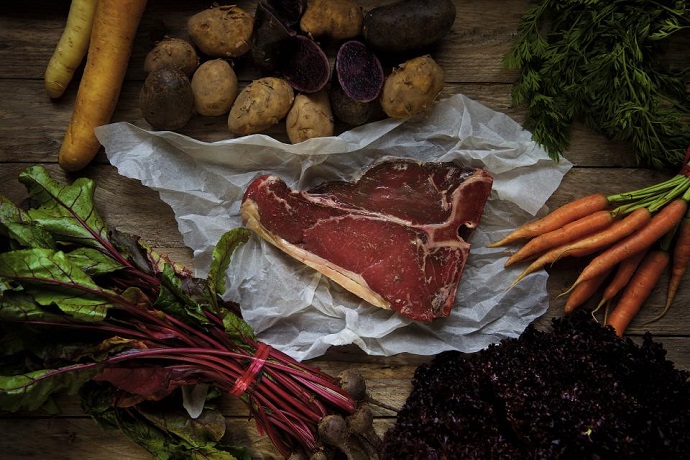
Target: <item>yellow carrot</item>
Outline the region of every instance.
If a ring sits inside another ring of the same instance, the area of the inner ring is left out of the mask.
[[[100,148],[100,144],[94,133],[94,128],[109,123],[115,109],[128,65],[135,36],[146,4],[146,0],[99,0],[97,4],[85,69],[79,86],[71,120],[67,128],[58,157],[59,165],[68,171],[80,170],[89,164]]]
[[[73,78],[75,72],[82,62],[88,50],[94,16],[96,8],[97,0],[72,0],[64,29],[46,68],[44,80],[46,90],[50,98],[60,98]]]

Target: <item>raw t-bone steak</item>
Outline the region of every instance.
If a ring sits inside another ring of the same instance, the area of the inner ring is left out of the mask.
[[[242,218],[248,227],[286,253],[313,268],[373,305],[394,310],[409,318],[426,322],[449,315],[469,252],[469,244],[462,238],[477,226],[490,193],[493,180],[484,170],[448,163],[422,163],[396,158],[371,167],[357,182],[329,182],[305,192],[290,190],[284,181],[274,175],[263,175],[254,180],[245,192],[241,208]]]

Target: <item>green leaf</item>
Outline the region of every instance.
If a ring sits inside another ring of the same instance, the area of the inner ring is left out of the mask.
[[[28,292],[22,291],[15,291],[7,290],[2,292],[0,299],[0,320],[5,321],[17,321],[38,320],[51,318],[56,315],[47,311],[37,304],[33,297]]]
[[[208,305],[210,301],[206,291],[204,290],[205,286],[202,280],[195,280],[190,276],[184,277],[174,270],[170,264],[165,264],[161,266],[163,270],[161,274],[161,284],[158,298],[154,304],[155,307],[183,321],[188,322],[193,320],[201,324],[207,324],[208,320],[204,312],[204,305]]]
[[[7,236],[21,247],[55,248],[55,243],[50,234],[42,228],[34,223],[26,213],[5,197],[0,196],[0,233]]]
[[[504,59],[504,66],[520,70],[521,74],[514,84],[512,95],[514,105],[526,104],[528,109],[525,127],[532,131],[533,139],[544,147],[552,158],[557,159],[569,146],[572,123],[577,120],[605,137],[629,142],[639,164],[656,168],[678,167],[690,142],[690,96],[686,84],[690,69],[672,69],[661,59],[668,40],[674,32],[690,29],[690,11],[685,2],[605,1],[598,0],[578,1],[538,0],[531,2],[523,16],[516,38]]]
[[[37,410],[50,401],[53,396],[59,393],[63,393],[71,395],[76,394],[79,388],[87,381],[94,376],[97,371],[97,366],[75,365],[57,369],[47,369],[39,370],[20,375],[0,376],[0,409],[12,412],[22,410]]]
[[[249,230],[242,227],[230,230],[222,235],[215,247],[212,253],[212,260],[207,277],[209,284],[216,294],[221,295],[225,292],[225,288],[226,272],[229,266],[233,252],[250,238],[251,234]]]
[[[108,229],[96,210],[94,204],[95,181],[85,178],[79,178],[70,185],[61,184],[51,178],[46,169],[41,166],[33,166],[19,174],[19,179],[26,187],[32,200],[38,207],[28,210],[27,214],[39,225],[53,234],[55,240],[74,243],[84,246],[94,247],[109,252]]]
[[[12,239],[16,243],[16,247],[21,247],[50,248],[55,248],[55,243],[52,238],[52,236],[41,228],[31,224],[19,223],[6,223],[5,228],[8,237]]]
[[[123,338],[115,336],[115,337],[108,338],[99,343],[85,342],[80,341],[73,343],[51,343],[44,346],[42,350],[33,352],[44,360],[54,360],[58,359],[62,361],[75,362],[102,362],[112,355],[139,348],[143,346],[141,341]]]
[[[140,413],[156,426],[169,432],[195,448],[202,447],[209,443],[214,443],[220,441],[225,433],[226,426],[224,417],[220,412],[212,410],[204,410],[197,418],[193,419],[183,410],[154,410],[141,408]]]
[[[202,420],[196,421],[190,419],[177,409],[171,409],[165,401],[141,404],[127,410],[112,407],[113,391],[109,386],[90,382],[80,390],[84,411],[97,421],[100,426],[107,429],[118,429],[152,454],[158,460],[187,460],[191,459],[206,460],[250,460],[251,457],[246,449],[222,444],[216,440],[220,432],[225,430],[218,424],[225,423],[221,413],[209,411]]]
[[[118,297],[116,293],[102,288],[95,283],[84,271],[70,261],[64,253],[47,249],[27,249],[0,253],[0,279],[4,278],[21,284],[25,292],[29,293],[38,304],[44,306],[54,305],[67,314],[75,318],[90,321],[99,321],[104,319],[109,308]]]
[[[246,243],[251,236],[251,232],[243,226],[230,230],[221,236],[212,253],[212,261],[207,278],[210,288],[214,290],[216,295],[219,296],[223,294],[226,288],[225,283],[226,275],[231,259],[233,252],[242,244]],[[226,332],[238,342],[243,343],[242,337],[253,338],[254,336],[253,329],[239,316],[222,306],[218,306],[219,313],[222,319]]]
[[[110,273],[123,269],[122,265],[96,249],[85,247],[79,247],[66,254],[71,262],[91,277]]]
[[[233,337],[236,342],[240,344],[246,343],[244,338],[254,338],[254,332],[251,326],[239,316],[228,310],[223,310],[221,313],[224,327],[226,332],[229,336]]]

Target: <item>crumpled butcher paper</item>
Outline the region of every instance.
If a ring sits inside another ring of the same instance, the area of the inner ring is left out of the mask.
[[[114,123],[97,128],[96,133],[110,161],[122,175],[134,179],[159,192],[161,199],[172,207],[185,244],[192,249],[195,275],[205,277],[214,245],[225,231],[243,224],[238,211],[244,189],[257,176],[263,173],[279,174],[292,188],[305,189],[327,180],[355,178],[371,164],[385,157],[409,157],[424,161],[457,161],[489,171],[494,178],[493,189],[480,223],[470,239],[471,250],[451,315],[428,324],[415,322],[396,313],[370,306],[313,270],[295,261],[255,235],[234,254],[229,271],[226,298],[240,303],[245,320],[253,327],[259,339],[300,360],[321,356],[330,346],[355,344],[371,355],[393,355],[401,353],[432,355],[451,349],[472,353],[504,338],[517,336],[548,308],[547,275],[544,271],[530,275],[511,289],[507,289],[522,267],[503,269],[509,251],[504,248],[490,249],[484,247],[545,210],[544,205],[573,164],[564,159],[554,162],[520,125],[508,117],[460,94],[438,102],[430,114],[402,121],[387,119],[360,126],[333,137],[311,139],[296,145],[285,144],[265,135],[252,135],[208,143],[171,132],[151,132],[128,123]]]

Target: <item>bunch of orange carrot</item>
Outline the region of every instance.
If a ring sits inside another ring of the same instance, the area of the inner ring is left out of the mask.
[[[511,287],[528,275],[567,257],[590,257],[586,265],[570,288],[561,295],[567,297],[564,310],[568,313],[583,305],[604,287],[601,299],[594,311],[606,306],[605,323],[613,328],[621,336],[658,283],[666,269],[670,266],[669,282],[665,307],[657,319],[664,315],[674,299],[690,261],[690,174],[685,169],[672,178],[658,184],[629,192],[607,196],[599,193],[591,194],[568,203],[542,218],[523,225],[488,247],[497,247],[520,243],[524,244],[506,261],[506,266],[528,261],[529,265],[515,280]]]

